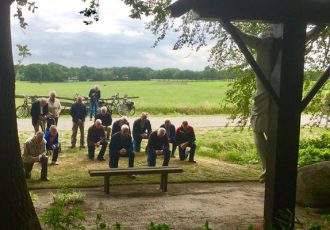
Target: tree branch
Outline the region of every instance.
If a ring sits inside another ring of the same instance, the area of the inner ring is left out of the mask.
[[[326,29],[326,25],[322,24],[323,25],[317,25],[312,28],[314,29],[312,29],[308,32],[307,33],[306,38],[306,42],[314,41],[315,40],[319,37],[320,33],[321,33]]]

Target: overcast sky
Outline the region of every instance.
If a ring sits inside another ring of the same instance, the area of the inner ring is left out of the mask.
[[[77,67],[84,65],[96,67],[130,66],[149,67],[156,69],[169,68],[175,68],[197,70],[201,70],[208,65],[207,61],[208,55],[208,47],[201,49],[198,53],[187,50],[173,51],[172,47],[176,39],[177,35],[171,34],[155,48],[151,48],[156,38],[145,27],[144,21],[129,19],[130,9],[119,0],[100,0],[101,7],[100,14],[100,21],[90,26],[85,26],[82,21],[85,19],[77,12],[85,8],[81,0],[36,0],[38,8],[34,14],[26,12],[24,14],[29,25],[26,30],[20,28],[17,18],[12,17],[12,39],[15,64],[18,58],[16,44],[27,44],[32,54],[32,56],[24,60],[24,64],[37,63],[44,63],[55,62],[63,65]],[[12,13],[14,13],[15,9],[13,4]]]

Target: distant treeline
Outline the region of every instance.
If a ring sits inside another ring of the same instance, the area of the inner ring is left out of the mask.
[[[169,68],[161,70],[154,70],[150,68],[128,67],[97,68],[85,66],[78,68],[68,67],[54,63],[50,63],[48,64],[32,64],[23,66],[16,66],[16,78],[23,81],[42,82],[53,82],[76,81],[104,81],[127,80],[139,80],[162,79],[202,80],[215,80],[232,79],[236,78],[236,75],[228,71],[219,71],[215,69],[207,67],[202,71],[181,70],[174,68]]]

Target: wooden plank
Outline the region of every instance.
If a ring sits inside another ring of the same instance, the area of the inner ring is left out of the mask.
[[[95,170],[90,170],[88,171],[91,177],[92,176],[96,176],[115,175],[120,175],[139,174],[152,174],[169,173],[182,173],[183,171],[183,169],[182,168],[172,167],[160,167],[158,168],[131,168],[115,169]]]

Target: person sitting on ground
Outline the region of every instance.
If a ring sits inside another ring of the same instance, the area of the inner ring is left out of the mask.
[[[98,119],[100,119],[102,122],[103,127],[106,132],[106,138],[109,140],[111,134],[111,130],[112,118],[110,113],[108,112],[106,107],[104,106],[100,108],[100,113],[97,114],[95,118],[94,122]]]
[[[110,159],[109,164],[110,168],[118,168],[118,164],[120,156],[121,157],[126,157],[130,158],[128,163],[129,167],[134,167],[134,154],[133,149],[132,138],[130,134],[129,133],[129,127],[125,124],[121,126],[121,131],[114,134],[111,139],[109,147]]]
[[[113,135],[121,131],[121,129],[122,125],[126,124],[129,128],[129,134],[131,133],[130,128],[129,121],[128,123],[128,118],[126,116],[122,116],[119,120],[115,121],[112,126],[112,135]]]
[[[84,126],[85,118],[87,115],[87,111],[86,107],[83,103],[83,100],[81,96],[78,96],[75,103],[71,106],[71,114],[73,125],[72,129],[71,144],[71,148],[75,148],[76,142],[76,140],[78,129],[79,126],[80,134],[80,148],[85,148],[84,141]]]
[[[49,97],[47,101],[48,103],[48,111],[47,122],[47,126],[46,130],[48,131],[51,125],[58,125],[58,119],[60,115],[61,109],[61,105],[59,99],[56,98],[56,93],[55,91],[51,91],[49,94]]]
[[[165,129],[167,134],[169,143],[173,144],[172,145],[171,157],[175,157],[175,152],[177,147],[175,139],[175,135],[176,131],[175,127],[168,118],[164,122],[160,127]]]
[[[164,155],[164,158],[162,166],[168,166],[170,160],[170,156],[169,143],[165,128],[160,128],[156,131],[154,131],[150,134],[148,142],[148,151],[147,149],[148,156],[147,163],[148,161],[148,166],[155,166],[156,164],[156,159],[158,155]]]
[[[140,152],[141,147],[141,143],[142,139],[148,139],[149,136],[152,131],[150,121],[147,119],[148,113],[144,112],[142,112],[141,116],[142,117],[134,121],[133,128],[133,147],[135,152]]]
[[[31,110],[32,124],[34,128],[35,132],[35,133],[39,131],[39,125],[44,133],[45,129],[46,121],[48,113],[48,108],[47,99],[43,98],[39,99],[41,100],[37,100],[32,103]]]
[[[51,164],[54,165],[58,165],[57,158],[58,160],[59,148],[59,142],[58,137],[59,137],[58,133],[57,128],[55,125],[51,125],[49,129],[49,131],[46,131],[44,137],[46,141],[46,147],[47,153],[53,152],[52,153],[52,160]],[[48,153],[47,155],[49,155]]]
[[[188,155],[189,155],[189,162],[196,163],[194,159],[196,147],[196,143],[195,142],[196,140],[194,130],[192,126],[188,125],[188,121],[183,121],[181,126],[176,130],[176,141],[179,148],[179,156],[182,161],[186,159],[187,159]],[[190,148],[189,154],[186,150],[187,147],[191,147]]]
[[[97,160],[101,161],[105,161],[104,156],[107,146],[108,142],[106,141],[104,127],[103,129],[102,122],[100,119],[97,119],[93,125],[89,127],[88,132],[87,140],[88,146],[88,156],[90,160],[94,159],[95,149],[96,147],[97,149],[100,145],[102,146],[98,155]]]
[[[41,164],[41,175],[40,179],[44,181],[49,181],[48,176],[47,178],[48,160],[48,156],[45,154],[47,153],[46,148],[46,140],[44,140],[44,133],[41,131],[37,131],[35,135],[34,136],[27,139],[24,144],[24,149],[22,157],[24,167],[25,175],[27,179],[31,177],[31,173],[33,166],[35,162],[40,162]]]

